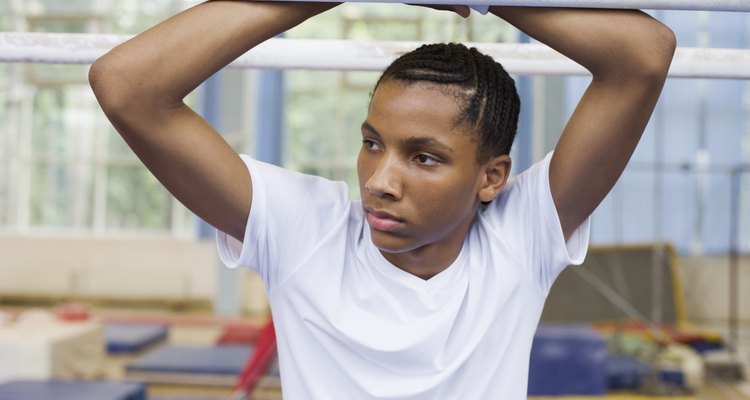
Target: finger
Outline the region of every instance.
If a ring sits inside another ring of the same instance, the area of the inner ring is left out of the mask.
[[[460,16],[464,18],[468,18],[470,16],[471,10],[468,6],[464,5],[456,5],[458,6],[453,6],[453,11],[460,15]]]

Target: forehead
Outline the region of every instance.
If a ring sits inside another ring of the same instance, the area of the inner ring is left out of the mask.
[[[453,136],[467,136],[469,130],[457,123],[461,107],[457,98],[448,94],[436,84],[424,82],[417,82],[408,85],[399,81],[387,80],[380,84],[373,95],[368,112],[367,122],[380,130],[397,133],[406,133],[423,135],[430,134],[449,134]]]

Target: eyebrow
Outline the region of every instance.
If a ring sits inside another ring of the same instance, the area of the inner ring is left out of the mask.
[[[413,147],[429,147],[446,152],[453,155],[453,149],[449,146],[433,138],[429,137],[422,137],[412,136],[402,141],[405,145]],[[381,137],[380,133],[371,125],[366,121],[362,125],[362,129],[367,130],[379,137]]]
[[[364,131],[365,129],[373,133],[377,136],[379,137],[381,136],[379,132],[371,125],[366,121],[364,121],[361,127]]]

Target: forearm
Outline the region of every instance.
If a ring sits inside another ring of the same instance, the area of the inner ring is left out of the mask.
[[[93,65],[90,75],[90,80],[100,102],[120,103],[124,101],[137,101],[143,108],[168,107],[181,103],[182,99],[202,82],[236,58],[256,45],[296,25],[310,17],[331,8],[336,4],[296,3],[279,2],[273,3],[260,3],[240,1],[213,1],[196,6],[165,21],[112,50]]]
[[[648,15],[635,10],[567,9],[495,6],[490,8],[490,12],[504,19],[530,36],[551,47],[589,70],[597,80],[611,77],[640,76],[654,76],[663,79],[669,66],[675,45],[674,36],[670,29]]]
[[[245,224],[252,202],[252,183],[243,161],[212,127],[183,103],[183,98],[208,77],[257,44],[335,5],[307,3],[252,3],[240,1],[216,1],[199,5],[173,17],[114,49],[95,63],[90,70],[90,81],[99,102],[113,125],[146,166],[172,194],[197,215],[212,225],[240,240],[244,237]]]
[[[640,11],[620,10],[566,9],[493,7],[489,10],[541,42],[546,44],[589,70],[593,76],[592,82],[583,95],[561,135],[550,164],[549,184],[566,240],[592,212],[612,188],[627,164],[647,124],[663,86],[675,47],[674,35],[669,28]]]

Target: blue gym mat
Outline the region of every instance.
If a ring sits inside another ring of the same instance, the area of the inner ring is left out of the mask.
[[[530,363],[528,394],[534,396],[577,395],[606,395],[607,387],[606,362],[608,353],[606,340],[598,333],[589,327],[577,326],[568,326],[540,325],[533,340]]]
[[[0,400],[23,400],[27,399],[40,400],[147,400],[145,385],[138,383],[116,382],[64,381],[14,381],[0,385]]]
[[[606,362],[606,368],[608,388],[614,390],[635,390],[639,388],[647,377],[651,374],[651,369],[649,365],[631,357],[620,355],[608,355]]]
[[[165,345],[128,364],[127,372],[160,372],[221,375],[239,375],[253,350],[253,346],[241,346],[237,345],[212,347],[200,347]]]
[[[107,345],[107,350],[109,354],[130,354],[135,353],[153,344],[157,343],[166,339],[168,331],[167,326],[161,325],[131,324],[106,324],[104,328],[105,332],[105,338]]]

